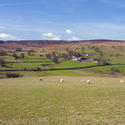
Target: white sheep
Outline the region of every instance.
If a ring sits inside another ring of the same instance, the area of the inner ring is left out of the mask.
[[[120,83],[124,83],[124,80],[120,80]]]
[[[63,83],[64,81],[63,77],[62,79],[61,77],[59,80],[60,83]]]
[[[88,85],[89,84],[92,82],[89,80],[86,81]]]

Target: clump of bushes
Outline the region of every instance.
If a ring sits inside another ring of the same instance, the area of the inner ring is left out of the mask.
[[[41,66],[49,66],[53,64],[51,64],[41,64]]]
[[[5,74],[6,78],[14,78],[23,77],[23,75],[22,74],[12,73],[7,73]]]
[[[120,73],[120,70],[116,68],[111,68],[110,71],[111,75],[112,74]]]
[[[7,77],[5,75],[1,73],[0,75],[0,79],[3,79]]]
[[[10,78],[14,78],[23,77],[23,75],[22,74],[12,73],[0,73],[0,79]]]

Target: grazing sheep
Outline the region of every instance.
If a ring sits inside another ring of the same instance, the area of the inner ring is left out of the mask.
[[[89,84],[92,82],[89,80],[86,81],[88,85]]]
[[[42,77],[41,79],[40,77],[40,81],[43,81]]]
[[[125,80],[121,80],[120,83],[123,83],[124,81]]]
[[[63,83],[64,81],[63,77],[62,79],[61,77],[59,80],[60,83]]]

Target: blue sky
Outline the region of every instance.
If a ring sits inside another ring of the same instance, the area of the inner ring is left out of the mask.
[[[71,40],[94,39],[117,39],[124,40],[125,38],[125,1],[123,0],[0,0],[0,39],[4,40],[8,40],[15,39],[13,40],[29,39],[40,40],[44,39],[61,40]]]

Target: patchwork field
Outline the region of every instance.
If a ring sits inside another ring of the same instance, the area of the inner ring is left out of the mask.
[[[58,80],[59,76],[44,76],[43,81],[39,81],[40,77],[27,77],[12,79],[1,79],[0,82],[0,125],[125,125],[125,118],[124,116],[125,112],[125,83],[120,83],[120,80],[125,80],[124,77],[95,77],[81,77],[63,76],[64,80],[64,84],[60,84]],[[92,84],[88,85],[85,81],[90,79]]]
[[[5,78],[2,76],[6,74],[3,73],[9,73],[5,70],[9,70],[10,73],[14,70],[20,70],[20,72],[12,72],[15,73],[19,73],[28,76],[37,76],[41,75],[45,76],[50,75],[59,75],[78,76],[83,76],[87,75],[89,76],[93,75],[97,76],[102,75],[102,76],[107,75],[113,75],[115,74],[120,75],[124,75],[125,73],[125,43],[123,42],[88,42],[68,43],[64,43],[66,42],[55,44],[45,44],[32,42],[31,44],[25,43],[12,42],[8,43],[1,44],[0,51],[0,78]],[[78,69],[70,71],[68,69],[67,71],[63,70],[62,71],[56,70],[52,72],[51,71],[41,72],[39,71],[45,69],[72,68],[86,67],[90,66],[99,65],[99,60],[98,62],[90,61],[88,61],[93,59],[99,59],[103,61],[104,65],[100,66],[93,67],[87,68],[80,70]],[[85,58],[88,60],[84,62],[81,62],[76,60],[72,60],[73,56],[77,58]],[[35,70],[39,72],[35,73],[37,72],[30,72],[30,71]],[[109,63],[110,65],[105,64],[105,61]],[[90,56],[85,56],[88,54]]]

